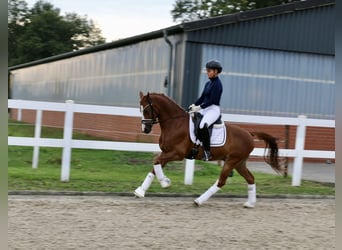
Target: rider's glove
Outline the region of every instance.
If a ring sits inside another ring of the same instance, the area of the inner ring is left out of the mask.
[[[188,111],[191,111],[193,107],[197,106],[195,104],[191,104],[188,108]]]
[[[201,110],[202,109],[200,105],[196,106],[195,105],[191,107],[190,111],[193,112],[197,112]]]

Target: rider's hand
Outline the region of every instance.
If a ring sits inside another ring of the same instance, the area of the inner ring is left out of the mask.
[[[201,110],[201,106],[200,105],[196,106],[195,105],[191,107],[190,111],[193,112],[197,112]]]
[[[196,104],[191,104],[188,108],[189,111],[193,110],[192,109],[195,105]]]

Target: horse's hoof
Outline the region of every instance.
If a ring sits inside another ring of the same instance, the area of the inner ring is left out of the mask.
[[[194,201],[194,205],[196,205],[198,207],[201,205],[199,201],[197,199],[195,200]]]
[[[134,192],[135,197],[140,198],[144,198],[145,194],[145,191],[139,186]]]
[[[163,178],[160,182],[162,188],[166,188],[170,186],[171,186],[171,180],[169,178],[165,177],[166,178]]]
[[[245,207],[243,208],[254,208],[255,204],[251,204],[250,202],[246,202],[246,204],[245,202],[243,206]]]

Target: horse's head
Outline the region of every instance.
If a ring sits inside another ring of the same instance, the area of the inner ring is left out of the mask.
[[[157,114],[155,109],[153,106],[150,96],[149,92],[148,94],[144,96],[142,92],[140,90],[139,96],[140,94],[140,110],[142,114],[142,131],[145,133],[150,133],[152,129],[153,124],[155,124],[159,122],[158,119],[158,114]]]

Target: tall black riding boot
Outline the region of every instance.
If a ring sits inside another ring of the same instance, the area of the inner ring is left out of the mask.
[[[211,159],[210,146],[210,139],[209,130],[207,125],[206,123],[202,130],[201,128],[202,141],[204,149],[204,155],[202,159],[202,160],[207,161],[209,161]]]

